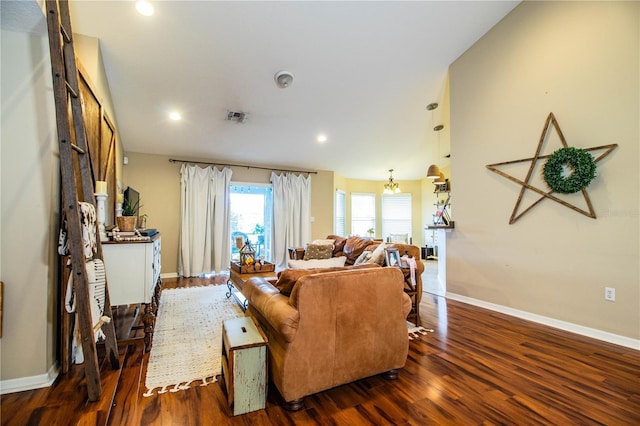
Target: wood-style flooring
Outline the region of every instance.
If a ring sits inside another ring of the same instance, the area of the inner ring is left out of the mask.
[[[513,425],[640,425],[640,352],[576,335],[425,293],[421,307],[422,325],[435,331],[410,342],[408,361],[395,382],[373,377],[307,397],[304,410],[290,413],[281,408],[278,392],[270,386],[266,409],[234,417],[227,415],[225,395],[220,383],[144,398],[144,371],[148,357],[139,344],[120,349],[124,364],[121,374],[111,373],[117,383],[117,391],[113,401],[85,403],[86,391],[82,382],[82,367],[74,367],[72,373],[58,379],[51,388],[3,395],[1,401],[1,425],[107,424],[112,425],[488,425],[506,424]],[[176,279],[165,280],[163,288],[209,284],[211,280]]]

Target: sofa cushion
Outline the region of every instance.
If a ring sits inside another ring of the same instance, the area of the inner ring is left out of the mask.
[[[288,296],[291,294],[292,290],[300,277],[312,274],[345,270],[355,269],[359,268],[355,266],[347,267],[341,267],[322,268],[306,269],[287,269],[280,271],[277,275],[277,281],[273,284],[282,294]],[[361,265],[358,267],[370,267],[375,265]]]
[[[345,265],[346,257],[342,256],[340,257],[334,257],[327,259],[298,260],[288,260],[288,268],[293,269],[307,269],[322,268],[337,267],[341,267]]]
[[[334,240],[334,244],[333,257],[337,257],[342,255],[347,239],[347,238],[335,235],[330,235],[326,238]]]
[[[344,254],[347,258],[346,264],[353,265],[355,261],[370,244],[372,240],[367,238],[357,237],[348,237],[343,250]]]
[[[333,248],[333,244],[327,245],[329,244],[316,244],[310,243],[312,244],[307,244],[304,256],[304,260],[323,259],[328,259],[332,257]]]

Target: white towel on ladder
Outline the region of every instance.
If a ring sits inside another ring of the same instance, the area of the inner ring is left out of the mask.
[[[97,251],[96,230],[96,213],[95,208],[91,203],[79,202],[80,217],[82,229],[83,253],[87,261],[85,265],[88,281],[88,291],[90,306],[92,328],[97,324],[103,314],[105,305],[105,269],[102,260],[98,259],[91,260]],[[76,318],[73,335],[72,356],[75,363],[80,365],[84,360],[78,323]],[[66,311],[73,314],[76,310],[76,298],[73,286],[73,275],[71,273],[67,284],[66,299]],[[69,244],[65,221],[60,232],[58,251],[60,255],[69,255]],[[94,334],[95,341],[106,338],[103,331],[99,329]]]
[[[90,304],[91,319],[92,329],[98,323],[104,312],[106,291],[105,290],[106,284],[104,263],[99,259],[86,262],[85,266],[88,280],[88,292]],[[81,364],[84,360],[81,341],[81,337],[78,322],[76,317],[74,328],[74,336],[72,350],[73,357],[76,364]],[[75,292],[73,286],[73,275],[70,275],[67,285],[66,300],[66,308],[67,312],[72,313],[76,312],[76,301]],[[100,327],[94,334],[94,340],[97,342],[105,337],[104,333]]]

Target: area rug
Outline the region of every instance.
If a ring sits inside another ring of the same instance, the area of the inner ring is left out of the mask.
[[[227,285],[213,285],[209,286],[162,290],[145,381],[146,391],[143,395],[146,397],[167,392],[176,392],[187,389],[194,383],[205,386],[216,381],[215,377],[221,373],[222,321],[243,316],[243,312],[233,300],[226,297]]]

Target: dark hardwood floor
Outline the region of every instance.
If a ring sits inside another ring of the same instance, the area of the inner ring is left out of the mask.
[[[640,425],[640,352],[576,335],[425,293],[421,307],[422,325],[436,331],[411,342],[407,363],[396,381],[373,377],[307,397],[304,410],[294,413],[283,410],[277,390],[270,388],[266,409],[234,417],[227,415],[224,393],[219,383],[144,398],[144,370],[148,357],[137,344],[121,349],[121,358],[124,363],[114,401],[86,403],[81,367],[75,367],[71,374],[59,378],[53,386],[46,389],[3,395],[1,409],[2,425],[104,424],[115,425],[380,425],[492,425],[497,424],[544,425]],[[163,288],[209,284],[211,280],[165,280]]]

